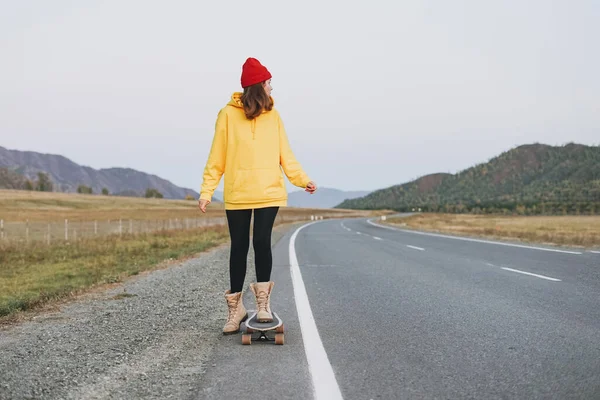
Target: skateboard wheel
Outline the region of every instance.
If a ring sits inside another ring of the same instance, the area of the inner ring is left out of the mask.
[[[277,333],[275,336],[275,344],[278,345],[283,345],[284,343],[284,334],[282,333]]]
[[[250,345],[251,343],[251,337],[253,337],[249,334],[242,334],[242,344],[245,345]]]
[[[280,326],[276,328],[276,333],[284,333],[284,326],[283,324],[281,325]]]

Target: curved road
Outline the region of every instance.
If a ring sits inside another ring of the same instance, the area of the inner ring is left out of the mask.
[[[274,248],[272,307],[283,317],[286,327],[286,344],[282,346],[258,343],[242,347],[240,335],[223,337],[216,351],[212,366],[199,384],[198,398],[232,398],[236,397],[276,399],[338,398],[349,399],[475,398],[580,399],[600,398],[600,254],[578,250],[550,248],[480,240],[470,240],[392,229],[364,219],[318,221],[289,232]],[[255,307],[250,294],[246,292],[245,301],[247,308]]]

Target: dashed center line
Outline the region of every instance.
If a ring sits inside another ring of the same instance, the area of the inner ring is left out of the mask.
[[[532,273],[524,271],[514,269],[505,267],[500,267],[505,270],[523,274],[532,276],[552,281],[562,281],[559,279],[553,278],[542,275]]]
[[[409,247],[409,248],[421,251],[424,251],[425,249],[420,247],[409,245],[406,246]]]
[[[375,236],[372,237],[376,240],[384,240],[382,238]]]
[[[590,251],[590,253],[599,254],[600,254],[600,251]]]
[[[532,273],[506,267],[500,267],[490,263],[484,263],[487,265],[491,267],[504,269],[505,270],[523,274],[532,276],[553,281],[562,281],[559,279],[553,278],[542,275]]]
[[[350,230],[348,227],[347,228],[343,222],[340,224],[346,231],[351,232],[351,228]]]

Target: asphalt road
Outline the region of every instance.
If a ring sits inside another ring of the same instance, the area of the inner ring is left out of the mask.
[[[284,319],[286,329],[285,346],[257,343],[243,347],[240,335],[222,337],[214,354],[211,367],[198,384],[197,398],[232,398],[297,399],[318,398],[324,389],[338,389],[344,399],[600,399],[600,254],[574,249],[523,246],[515,243],[467,240],[380,227],[365,220],[325,220],[306,226],[292,237],[294,229],[274,246],[274,257],[272,306]],[[301,280],[291,272],[294,258],[298,263]],[[253,300],[248,292],[245,297],[246,308],[254,308]]]

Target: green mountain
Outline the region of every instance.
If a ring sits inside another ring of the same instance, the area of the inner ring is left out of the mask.
[[[514,212],[521,214],[578,213],[600,213],[600,146],[589,146],[571,143],[564,146],[551,146],[537,143],[517,147],[501,154],[485,163],[479,164],[455,174],[436,174],[424,176],[414,181],[375,191],[366,196],[341,202],[335,208],[360,209],[390,209],[402,212],[420,208],[424,211],[457,212],[481,212],[485,213]]]

